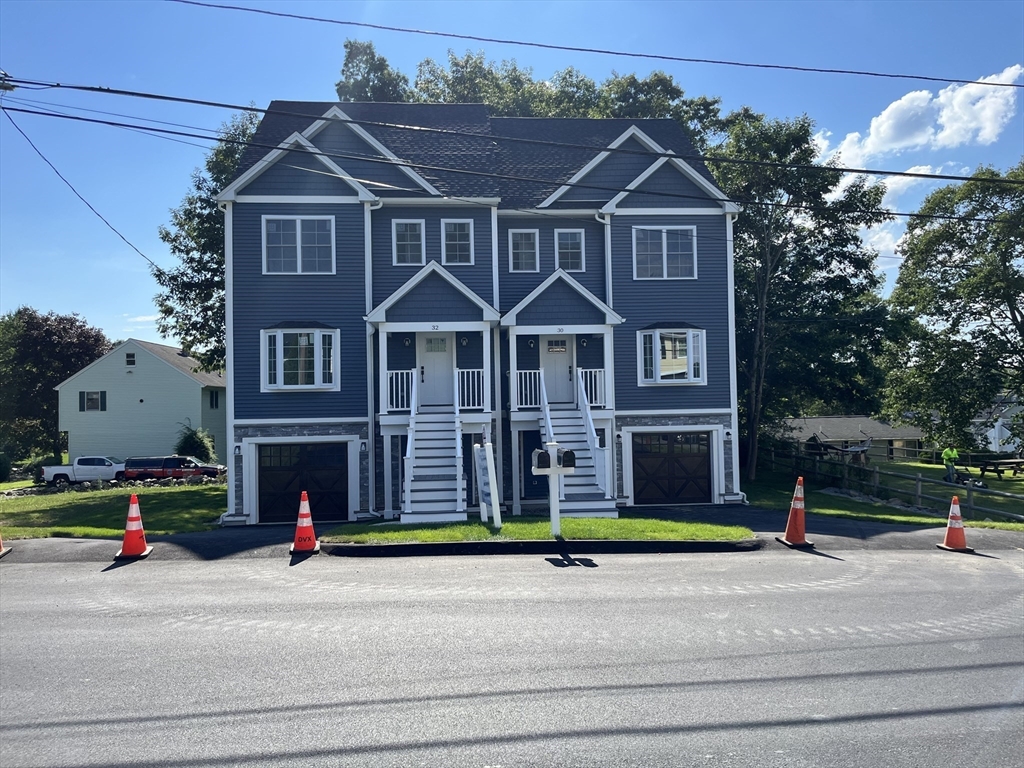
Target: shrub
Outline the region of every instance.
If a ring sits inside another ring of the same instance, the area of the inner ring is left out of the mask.
[[[203,462],[214,462],[216,458],[213,439],[209,432],[203,428],[195,429],[188,425],[183,424],[179,434],[179,438],[175,446],[175,454],[193,456]]]
[[[0,453],[0,482],[9,482],[11,475],[11,459],[4,453]]]
[[[46,456],[33,456],[23,466],[24,471],[31,474],[34,482],[38,484],[43,482],[42,471],[42,467],[47,466],[60,466],[63,462],[62,457]]]

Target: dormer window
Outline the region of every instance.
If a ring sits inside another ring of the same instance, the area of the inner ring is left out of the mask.
[[[136,353],[132,352],[125,352],[125,365],[129,367],[134,367],[136,364]]]

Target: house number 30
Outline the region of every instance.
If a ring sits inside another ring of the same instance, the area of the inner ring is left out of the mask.
[[[564,332],[564,328],[563,327],[559,327],[556,332],[560,334]]]

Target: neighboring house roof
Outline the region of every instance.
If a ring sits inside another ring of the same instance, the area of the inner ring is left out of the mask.
[[[226,387],[226,381],[222,373],[196,372],[200,362],[184,354],[180,348],[134,339],[127,339],[105,355],[84,368],[56,386],[55,389],[59,389],[102,361],[121,350],[128,344],[134,344],[158,358],[192,379],[201,386]]]
[[[713,176],[697,155],[681,126],[672,119],[507,118],[490,116],[487,107],[481,104],[430,104],[272,101],[238,167],[237,179],[290,137],[307,129],[333,108],[339,108],[354,121],[361,121],[361,128],[403,160],[408,161],[420,175],[447,197],[502,197],[502,208],[536,207],[634,125],[666,151],[673,152],[706,181],[717,186]],[[380,157],[368,144],[363,159]],[[400,126],[435,128],[442,132],[411,130]],[[576,145],[571,147],[532,142]],[[335,159],[343,167],[346,158]],[[438,168],[454,169],[465,173],[442,170]],[[507,178],[495,178],[492,174],[501,174]]]
[[[801,441],[806,441],[814,434],[823,442],[852,441],[861,442],[869,438],[880,440],[922,440],[925,436],[920,428],[912,426],[895,426],[864,416],[834,416],[830,417],[797,418],[784,420],[785,424],[792,429],[791,436]]]

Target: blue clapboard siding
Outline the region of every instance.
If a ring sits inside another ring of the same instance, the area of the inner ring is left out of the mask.
[[[576,363],[577,367],[585,369],[599,369],[604,367],[603,360],[603,338],[599,335],[590,335],[582,334],[576,336]],[[582,344],[585,340],[586,344]]]
[[[615,329],[616,409],[657,411],[669,409],[731,408],[730,395],[729,325],[727,257],[725,216],[613,216],[612,235],[614,309],[627,320]],[[706,330],[705,358],[707,385],[638,387],[637,330],[658,322],[684,322]],[[632,227],[642,225],[661,226],[697,225],[697,280],[633,280]]]
[[[247,204],[235,203],[233,211],[233,289],[234,399],[236,418],[333,418],[366,416],[366,339],[364,311],[363,205]],[[260,392],[260,331],[282,323],[317,323],[340,329],[340,392]],[[336,249],[336,275],[262,275],[261,215],[333,215],[335,219]]]
[[[438,322],[471,321],[482,321],[482,310],[452,284],[438,274],[433,274],[426,277],[386,311],[386,322],[417,322],[434,321]]]
[[[456,367],[463,369],[480,369],[484,367],[484,352],[483,337],[481,332],[460,332],[455,335],[456,351]],[[466,346],[462,346],[462,339],[466,339]]]
[[[605,324],[605,314],[590,301],[562,280],[557,280],[515,316],[517,325],[578,325]]]
[[[712,199],[705,190],[688,177],[672,163],[666,163],[616,205],[621,208],[709,207],[708,204]]]
[[[517,341],[516,349],[517,353],[517,363],[519,370],[539,370],[539,336],[523,336],[521,335],[516,337]],[[529,346],[532,340],[533,346]]]
[[[629,139],[618,148],[626,151],[615,151],[577,182],[578,185],[592,185],[601,189],[594,189],[587,186],[575,186],[566,191],[558,200],[558,204],[577,203],[579,207],[593,207],[598,208],[622,190],[659,158],[634,139]],[[641,154],[631,154],[633,151]]]
[[[356,178],[374,194],[384,196],[398,196],[409,197],[418,194],[426,194],[418,185],[396,166],[384,161],[383,157],[360,137],[347,125],[340,123],[333,123],[325,128],[312,139],[312,143],[326,154],[331,156],[331,160],[352,176]]]
[[[306,152],[287,152],[276,163],[239,191],[242,195],[317,195],[354,196],[358,193],[351,185],[331,175],[331,171],[321,162]]]
[[[489,207],[457,207],[447,208],[436,206],[422,207],[387,206],[372,212],[373,305],[378,306],[419,271],[423,265],[393,265],[392,219],[424,220],[426,232],[426,261],[441,261],[441,219],[473,220],[474,265],[442,265],[454,276],[487,303],[492,303],[493,285],[491,251],[491,216]],[[429,314],[416,319],[425,322],[432,318]]]
[[[553,212],[542,216],[516,217],[499,217],[499,233],[498,240],[501,311],[509,311],[556,270],[554,229],[583,229],[585,271],[568,273],[577,281],[603,302],[606,298],[605,283],[604,226],[592,217],[582,218],[561,217]],[[539,273],[509,272],[509,229],[539,230]]]
[[[416,367],[416,334],[412,332],[398,332],[389,334],[387,343],[388,369],[393,371],[400,370],[410,370]],[[408,346],[404,343],[407,338],[410,342]],[[376,344],[376,336],[373,340]]]

